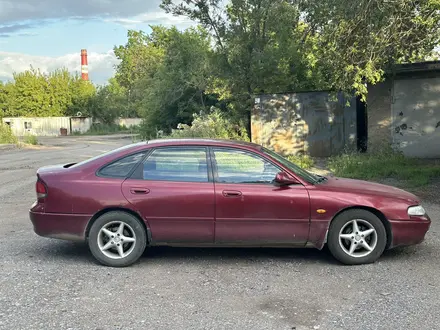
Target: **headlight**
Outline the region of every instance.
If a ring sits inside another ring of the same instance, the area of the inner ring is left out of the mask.
[[[416,206],[413,206],[408,208],[408,215],[411,216],[422,216],[426,214],[426,212],[424,208],[420,205]]]

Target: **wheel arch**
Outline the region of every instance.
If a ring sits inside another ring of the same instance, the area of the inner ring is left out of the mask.
[[[87,241],[89,237],[89,233],[91,228],[93,224],[98,218],[107,213],[117,211],[126,213],[132,215],[138,219],[141,223],[144,228],[147,235],[147,244],[150,244],[152,240],[151,232],[149,227],[146,221],[141,217],[139,213],[130,209],[121,207],[109,207],[99,211],[91,217],[91,218],[88,222],[85,232],[85,240]]]
[[[388,220],[382,212],[375,208],[361,205],[357,205],[353,206],[347,207],[339,211],[334,215],[329,223],[329,226],[327,232],[328,235],[328,231],[330,228],[331,224],[337,216],[347,211],[357,209],[368,211],[375,215],[376,216],[380,219],[384,226],[386,231],[387,237],[386,249],[387,249],[391,246],[393,238],[392,235],[392,231],[390,222]],[[327,235],[326,236],[325,243],[327,243]]]

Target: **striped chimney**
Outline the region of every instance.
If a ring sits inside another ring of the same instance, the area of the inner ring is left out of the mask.
[[[89,80],[88,73],[88,64],[87,55],[87,51],[86,49],[82,49],[81,52],[81,74],[82,80]]]

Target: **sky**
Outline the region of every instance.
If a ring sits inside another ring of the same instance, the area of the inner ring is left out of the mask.
[[[127,40],[127,30],[132,29],[150,32],[149,25],[161,24],[167,26],[175,25],[181,29],[186,28],[193,25],[188,19],[167,14],[159,8],[160,0],[0,0],[0,80],[11,80],[13,72],[19,72],[29,69],[31,65],[45,72],[64,67],[73,72],[80,72],[80,55],[81,49],[88,49],[89,78],[96,84],[104,84],[114,73],[114,67],[118,62],[113,53],[113,46],[118,45],[124,45]]]

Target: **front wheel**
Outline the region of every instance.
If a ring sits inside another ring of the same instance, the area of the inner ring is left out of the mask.
[[[344,264],[355,265],[373,263],[380,257],[385,249],[387,240],[387,234],[384,226],[381,220],[375,215],[365,210],[357,209],[352,209],[344,212],[337,216],[332,222],[329,230],[327,243],[330,251],[335,258]]]
[[[107,266],[116,267],[123,267],[128,266],[136,262],[142,255],[146,247],[147,239],[145,229],[139,220],[134,215],[119,211],[115,211],[104,214],[93,223],[89,233],[88,244],[91,252],[96,259],[101,263]]]

